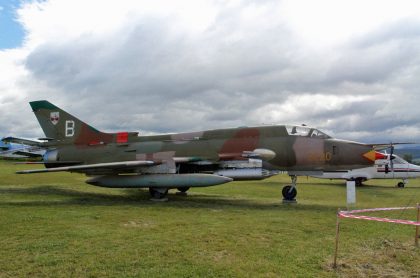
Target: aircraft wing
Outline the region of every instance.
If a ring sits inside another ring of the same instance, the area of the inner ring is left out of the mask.
[[[22,144],[32,146],[42,146],[42,142],[40,141],[33,140],[29,139],[14,137],[6,137],[1,140],[4,142],[11,143]]]
[[[103,163],[80,165],[70,166],[41,169],[16,171],[16,173],[19,174],[45,173],[50,172],[59,172],[63,171],[74,172],[79,172],[83,173],[100,170],[105,170],[125,172],[123,171],[126,170],[136,168],[142,166],[149,166],[156,165],[156,162],[152,161],[125,161],[123,162],[117,162]]]
[[[369,146],[370,146],[376,150],[379,151],[386,149],[388,149],[396,145],[416,145],[420,143],[412,142],[397,142],[395,143],[387,143],[369,144],[365,144]]]

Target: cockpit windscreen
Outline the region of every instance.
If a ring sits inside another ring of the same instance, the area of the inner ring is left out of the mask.
[[[317,129],[308,127],[306,126],[286,126],[286,129],[289,135],[298,136],[308,137],[319,138],[324,139],[331,138],[330,136]]]

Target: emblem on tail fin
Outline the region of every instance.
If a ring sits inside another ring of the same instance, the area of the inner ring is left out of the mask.
[[[50,120],[53,125],[56,125],[59,121],[59,112],[51,112],[50,115]]]

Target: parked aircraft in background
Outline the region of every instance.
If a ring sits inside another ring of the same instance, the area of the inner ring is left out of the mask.
[[[47,101],[33,101],[30,104],[48,140],[38,145],[47,149],[43,162],[46,169],[27,170],[16,172],[22,174],[64,171],[83,173],[91,177],[86,182],[98,186],[114,188],[149,188],[150,193],[154,199],[164,198],[169,189],[176,188],[184,193],[191,187],[211,186],[237,180],[263,179],[278,173],[279,170],[307,173],[353,169],[372,166],[376,158],[376,153],[373,145],[335,139],[317,129],[305,126],[279,125],[231,128],[184,133],[147,136],[139,136],[137,132],[104,133],[83,122]],[[297,194],[296,185],[296,176],[292,176],[292,184],[284,187],[282,193],[285,200],[293,200]]]
[[[11,141],[18,142],[23,142],[21,141],[29,142],[37,142],[35,140],[21,139],[12,137],[3,138],[0,142],[0,157],[13,158],[25,158],[32,157],[30,158],[38,157],[42,157],[45,152],[45,149],[38,146],[35,146],[22,143],[11,143]]]
[[[392,166],[391,163],[391,154],[381,154],[373,166],[350,170],[323,171],[322,173],[310,175],[312,177],[328,179],[337,179],[354,180],[359,187],[363,182],[370,179],[401,179],[404,180],[396,185],[399,187],[404,187],[407,182],[407,179],[420,177],[420,166],[408,162],[393,153],[392,158]]]

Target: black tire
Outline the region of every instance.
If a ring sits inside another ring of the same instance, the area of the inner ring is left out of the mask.
[[[152,198],[155,199],[161,199],[165,198],[166,194],[167,196],[168,190],[167,188],[165,191],[166,192],[158,192],[160,191],[153,189],[155,188],[149,188],[149,192]]]
[[[404,188],[405,186],[404,182],[399,182],[397,185],[398,188]]]
[[[288,186],[284,186],[282,190],[282,194],[285,200],[294,200],[297,194],[297,192],[296,188],[289,185]]]
[[[183,193],[187,192],[190,188],[191,187],[178,187],[177,189],[178,191]]]
[[[364,179],[362,178],[357,178],[353,181],[355,181],[355,185],[358,186],[362,186],[363,184]]]

